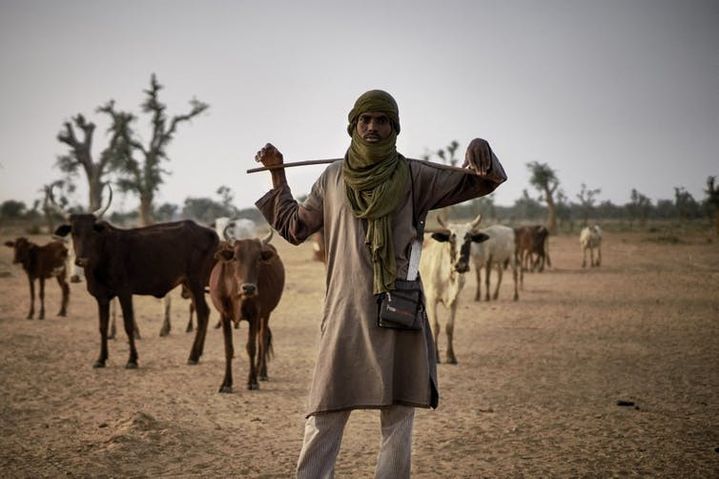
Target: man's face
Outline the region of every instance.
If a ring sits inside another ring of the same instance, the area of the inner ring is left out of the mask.
[[[367,112],[360,114],[357,123],[357,132],[362,139],[369,143],[377,143],[389,137],[392,132],[392,126],[390,120],[386,114],[382,112]]]

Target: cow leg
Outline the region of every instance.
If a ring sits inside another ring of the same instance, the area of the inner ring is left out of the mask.
[[[490,288],[492,261],[491,255],[487,260],[485,267],[485,301],[490,301]]]
[[[136,369],[138,366],[137,362],[138,358],[138,355],[135,344],[135,332],[136,332],[133,306],[131,294],[124,294],[119,296],[120,305],[122,310],[124,328],[128,339],[130,349],[128,361],[126,365],[126,369]]]
[[[167,336],[171,332],[170,313],[171,303],[169,299],[169,295],[162,298],[162,303],[163,323],[159,335],[161,337]]]
[[[111,319],[110,324],[110,330],[108,335],[108,339],[115,339],[116,335],[116,325],[117,303],[117,299],[114,298],[110,301],[109,306]]]
[[[38,316],[40,320],[44,319],[45,311],[44,299],[45,295],[45,278],[41,277],[39,279],[39,292],[40,308],[40,312]]]
[[[434,339],[435,346],[436,360],[437,363],[440,363],[439,349],[438,342],[440,330],[440,327],[437,315],[437,301],[433,299],[428,298],[426,306],[429,323],[430,323]]]
[[[493,296],[494,301],[495,300],[499,299],[498,298],[499,291],[503,277],[503,269],[501,265],[502,264],[497,264],[497,282]]]
[[[234,351],[231,325],[232,321],[230,317],[223,314],[220,319],[223,328],[223,332],[225,352],[226,367],[225,368],[225,375],[219,391],[221,393],[231,393],[233,384],[232,375],[232,360],[234,356]],[[228,311],[231,306],[227,309]]]
[[[597,259],[596,266],[599,267],[601,262],[601,246],[598,246],[597,249],[598,256]]]
[[[257,323],[261,319],[257,318],[254,320],[249,320],[249,328],[246,346],[246,350],[249,357],[249,366],[250,364],[248,379],[248,390],[255,390],[259,389],[259,385],[257,379],[256,356],[256,348],[259,325]]]
[[[193,332],[193,321],[194,309],[194,305],[191,300],[190,302],[189,309],[189,320],[186,329],[186,333]],[[220,324],[222,321],[222,319],[220,319]]]
[[[475,301],[480,301],[481,299],[481,265],[479,262],[475,262],[476,282],[476,286]]]
[[[590,248],[590,266],[593,267],[595,266],[594,253],[594,247]]]
[[[108,336],[108,328],[110,304],[110,300],[106,299],[97,299],[99,318],[99,328],[101,339],[101,349],[99,357],[93,365],[94,368],[104,368],[108,357],[108,348],[107,344]]]
[[[448,341],[447,351],[446,355],[448,364],[458,364],[454,353],[453,346],[453,339],[454,321],[458,302],[456,300],[449,309],[449,316],[446,327],[447,343]]]
[[[271,345],[271,332],[268,324],[269,322],[269,315],[261,319],[260,329],[258,339],[259,348],[258,355],[258,377],[260,381],[267,381],[268,379],[267,364],[269,357]]]
[[[209,309],[204,296],[204,286],[201,284],[192,284],[189,287],[196,310],[197,316],[197,329],[195,337],[188,361],[188,364],[193,365],[197,364],[203,352],[209,316]]]
[[[586,259],[587,249],[585,248],[583,248],[583,253],[582,268],[585,268],[586,266]]]
[[[62,295],[62,299],[61,308],[57,316],[65,317],[67,313],[67,307],[69,300],[69,286],[64,276],[57,276],[56,278],[59,285],[61,289]]]
[[[27,314],[27,319],[33,319],[34,315],[35,290],[34,284],[34,280],[28,275],[30,294],[30,309],[28,315]]]

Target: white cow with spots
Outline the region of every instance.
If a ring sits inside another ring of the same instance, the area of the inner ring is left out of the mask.
[[[459,299],[459,295],[465,283],[464,273],[469,270],[470,252],[471,244],[484,241],[489,238],[486,234],[479,232],[477,228],[481,220],[479,215],[473,222],[462,224],[452,224],[446,225],[440,221],[443,230],[431,233],[432,240],[427,241],[423,249],[420,266],[420,273],[424,288],[428,318],[433,332],[436,348],[438,362],[440,361],[438,340],[440,329],[437,312],[437,303],[442,303],[449,311],[449,316],[446,323],[447,349],[446,357],[448,363],[453,364],[457,363],[453,348],[454,321]]]

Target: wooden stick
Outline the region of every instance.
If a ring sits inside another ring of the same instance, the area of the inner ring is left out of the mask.
[[[265,171],[302,166],[316,165],[333,163],[334,162],[343,160],[343,158],[336,158],[332,159],[310,160],[286,163],[269,167],[259,167],[246,170],[247,175],[248,174]],[[472,174],[476,175],[475,171],[469,168],[462,168],[454,166],[446,165],[439,163],[425,161],[423,162],[437,168],[446,170],[460,172],[466,174]]]

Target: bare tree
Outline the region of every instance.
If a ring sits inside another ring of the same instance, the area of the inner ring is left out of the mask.
[[[715,225],[716,231],[719,236],[719,187],[715,185],[716,176],[709,176],[707,179],[707,188],[704,193],[707,195],[706,202],[714,209]]]
[[[102,195],[103,177],[115,167],[121,145],[122,128],[118,128],[124,122],[129,121],[128,117],[121,113],[117,118],[113,114],[113,110],[107,107],[113,103],[109,104],[98,108],[97,112],[109,114],[114,125],[109,129],[110,139],[107,145],[100,153],[99,160],[95,161],[92,153],[93,138],[96,125],[88,120],[81,114],[76,115],[71,121],[64,122],[63,128],[57,135],[58,141],[67,145],[70,150],[67,154],[58,157],[56,165],[64,172],[71,176],[76,174],[81,168],[84,172],[88,182],[89,192],[88,211],[94,211],[101,207]],[[76,127],[81,133],[81,139],[76,132]]]
[[[547,227],[552,235],[557,233],[557,215],[554,195],[559,185],[559,181],[554,170],[545,163],[540,163],[536,161],[526,164],[531,173],[530,184],[535,187],[538,191],[544,195],[544,200],[547,205]]]
[[[140,199],[140,222],[144,225],[152,224],[153,201],[167,171],[162,168],[162,160],[168,160],[167,147],[173,138],[180,123],[186,122],[208,109],[210,106],[195,99],[190,100],[190,111],[185,114],[173,116],[169,120],[166,111],[166,105],[159,100],[159,92],[163,87],[152,74],[150,84],[150,89],[144,91],[147,97],[141,106],[142,112],[151,115],[152,135],[146,146],[141,143],[131,125],[135,117],[129,114],[129,121],[124,121],[125,117],[119,116],[113,126],[119,130],[122,140],[121,156],[117,163],[120,177],[117,183],[121,191],[137,193]],[[135,152],[140,156],[140,160],[135,159]],[[112,101],[109,106],[112,111]]]
[[[582,182],[580,193],[576,195],[580,203],[583,215],[583,224],[585,227],[588,223],[589,217],[593,209],[596,202],[596,196],[602,192],[600,188],[591,189],[587,188],[586,184]]]

